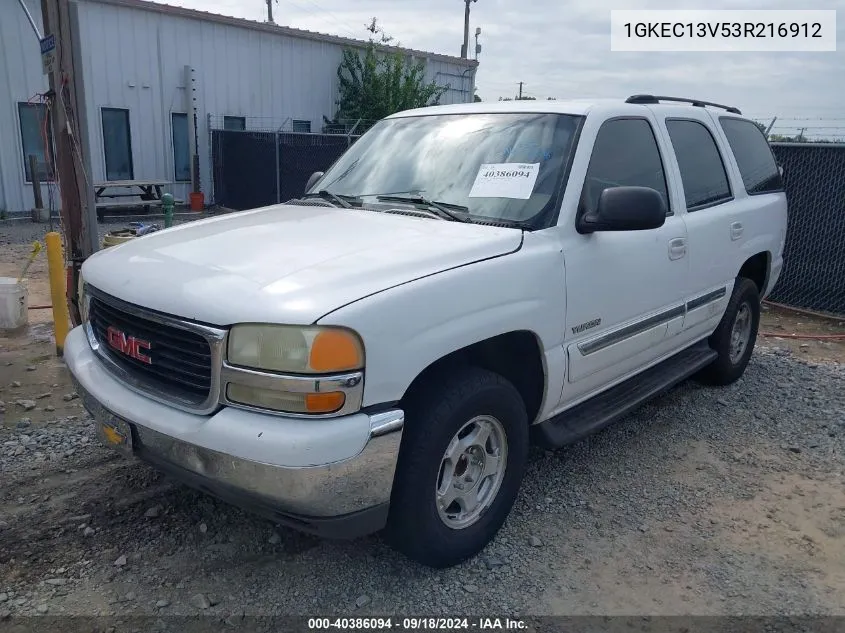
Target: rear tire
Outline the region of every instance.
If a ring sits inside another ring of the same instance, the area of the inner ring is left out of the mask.
[[[405,406],[406,421],[393,490],[386,534],[391,545],[416,562],[435,568],[451,567],[477,554],[494,538],[508,516],[517,496],[526,465],[529,441],[527,413],[521,396],[512,384],[500,375],[478,367],[463,367],[447,371],[414,389]]]
[[[713,363],[702,370],[697,377],[701,382],[713,385],[725,386],[734,382],[742,376],[753,352],[758,331],[760,315],[760,298],[756,284],[748,278],[738,277],[724,315],[718,327],[708,340],[710,346],[719,354]]]

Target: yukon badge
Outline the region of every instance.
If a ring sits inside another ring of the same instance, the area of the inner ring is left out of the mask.
[[[601,324],[601,317],[596,319],[592,320],[573,327],[571,328],[574,335],[596,327]]]

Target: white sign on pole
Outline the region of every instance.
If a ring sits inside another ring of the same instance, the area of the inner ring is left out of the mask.
[[[43,75],[49,75],[55,71],[56,67],[56,41],[55,36],[51,34],[41,39],[40,44]]]

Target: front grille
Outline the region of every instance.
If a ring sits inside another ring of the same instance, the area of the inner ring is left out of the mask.
[[[92,297],[89,306],[89,319],[92,331],[99,345],[99,351],[118,367],[143,384],[145,388],[153,393],[159,392],[194,405],[199,405],[208,400],[212,386],[212,351],[209,341],[200,334],[136,314],[144,309],[132,307],[131,311],[123,307],[119,301],[110,301],[97,295]],[[150,364],[134,358],[113,348],[109,343],[107,332],[109,327],[115,328],[127,337],[134,337],[150,344],[148,349],[144,345],[143,354],[150,358]]]

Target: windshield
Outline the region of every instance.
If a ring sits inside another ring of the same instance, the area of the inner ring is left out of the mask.
[[[465,207],[470,219],[518,222],[539,229],[553,215],[581,117],[546,113],[493,113],[418,116],[382,120],[361,137],[326,173],[312,188],[311,192],[326,191],[334,195],[360,197],[366,205],[368,195],[375,201],[379,195],[414,196],[442,204]]]

